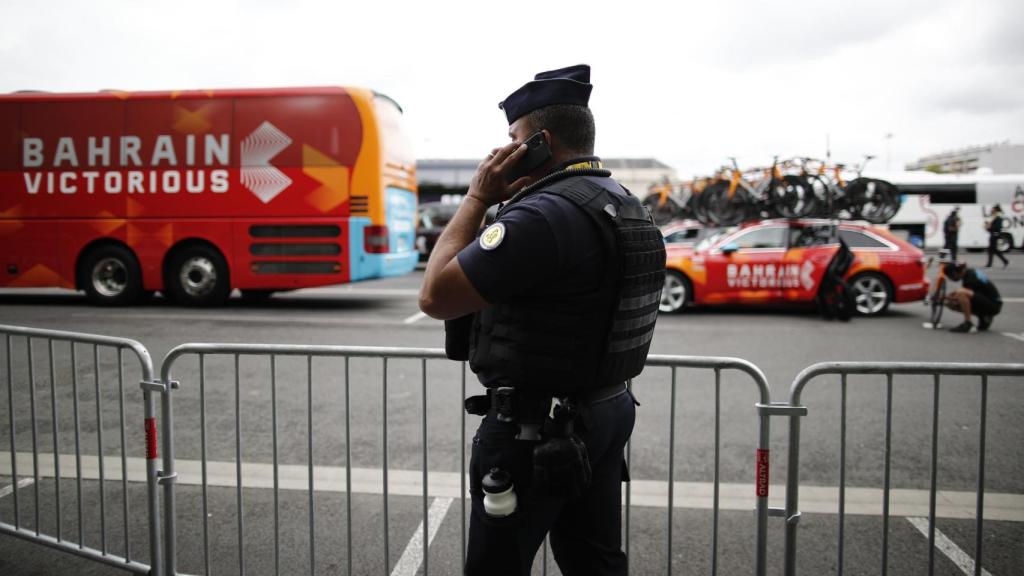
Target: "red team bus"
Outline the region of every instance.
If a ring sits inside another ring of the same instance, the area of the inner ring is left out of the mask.
[[[94,303],[122,305],[159,290],[177,302],[189,305],[215,305],[224,302],[233,287],[252,297],[276,291],[342,283],[407,273],[417,264],[414,224],[417,198],[414,160],[401,126],[402,110],[392,99],[365,89],[329,87],[165,92],[107,92],[84,94],[19,93],[0,97],[0,287],[59,287],[83,290]]]

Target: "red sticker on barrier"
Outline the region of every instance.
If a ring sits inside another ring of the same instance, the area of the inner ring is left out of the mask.
[[[157,442],[157,431],[155,418],[145,418],[145,431],[147,451],[146,456],[147,459],[155,459],[158,457]]]
[[[765,449],[756,449],[756,456],[757,477],[756,482],[756,497],[768,497],[769,491],[769,450]]]

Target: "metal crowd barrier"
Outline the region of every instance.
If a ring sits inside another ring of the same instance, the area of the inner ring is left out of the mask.
[[[347,574],[353,574],[351,506],[352,481],[349,389],[349,358],[378,358],[382,360],[384,378],[380,389],[384,399],[383,430],[382,498],[384,565],[386,572],[390,565],[390,544],[389,540],[387,434],[388,360],[397,358],[422,360],[423,435],[427,433],[427,415],[426,360],[431,359],[445,359],[443,350],[435,349],[352,347],[338,346],[231,344],[208,344],[196,343],[178,346],[169,352],[162,362],[162,380],[177,388],[181,386],[172,380],[172,370],[179,359],[187,355],[198,355],[200,363],[199,377],[203,520],[203,554],[204,574],[210,574],[207,455],[205,406],[206,394],[205,357],[212,355],[231,355],[234,359],[236,458],[236,496],[238,520],[239,573],[245,574],[244,541],[242,459],[240,441],[240,417],[238,406],[241,389],[239,362],[240,356],[267,356],[270,360],[273,460],[274,521],[274,574],[280,572],[280,528],[277,387],[276,358],[280,356],[298,356],[306,358],[307,394],[310,399],[307,410],[310,572],[314,573],[316,550],[315,546],[314,467],[313,451],[312,358],[332,357],[344,359],[345,435]],[[165,485],[165,565],[167,574],[177,574],[177,545],[175,497],[173,482]],[[170,475],[174,472],[174,433],[172,403],[168,400],[164,414],[163,431],[165,467]],[[428,536],[428,484],[427,447],[424,441],[422,478],[423,486],[423,574],[429,573]],[[465,493],[465,458],[463,453],[462,468],[462,493]],[[463,550],[465,546],[465,526],[463,522]],[[461,389],[465,392],[464,371]],[[463,446],[465,426],[463,417]]]
[[[224,344],[185,344],[170,351],[162,363],[162,381],[170,384],[171,389],[185,390],[190,384],[174,382],[171,375],[174,367],[183,356],[194,355],[199,357],[200,446],[202,463],[203,551],[204,574],[211,573],[208,517],[207,432],[205,409],[208,394],[205,363],[209,355],[233,356],[234,366],[237,537],[239,572],[245,574],[244,544],[246,533],[243,518],[243,465],[239,403],[242,386],[239,374],[239,357],[264,356],[269,358],[272,409],[271,440],[273,444],[274,504],[274,567],[277,574],[280,567],[280,534],[277,381],[276,359],[281,356],[297,356],[306,358],[307,408],[306,419],[309,506],[308,511],[309,564],[311,575],[316,564],[313,437],[313,358],[333,357],[345,359],[344,395],[345,407],[346,534],[348,573],[353,574],[351,497],[352,477],[349,395],[349,358],[380,358],[383,369],[381,392],[383,398],[382,513],[383,563],[385,574],[390,573],[387,438],[388,359],[414,359],[422,362],[422,417],[423,451],[422,456],[423,512],[422,565],[423,574],[429,574],[427,421],[427,360],[447,361],[441,349],[378,348],[337,346]],[[715,450],[712,553],[713,573],[717,573],[719,494],[719,438],[721,371],[737,370],[750,376],[756,388],[756,404],[761,407],[757,454],[759,473],[756,502],[756,535],[755,574],[765,574],[768,488],[769,415],[784,408],[771,405],[768,384],[762,372],[752,364],[741,359],[673,356],[649,356],[648,366],[670,367],[672,402],[669,429],[670,445],[667,518],[668,575],[672,572],[672,535],[676,401],[676,370],[682,368],[711,369],[715,374]],[[176,508],[173,483],[167,483],[164,495],[165,570],[167,574],[177,574]],[[174,476],[175,433],[172,403],[169,399],[165,405],[163,436],[166,474]],[[453,399],[462,415],[460,494],[466,495],[465,412],[460,408],[466,395],[465,368],[463,364],[460,397]],[[466,498],[459,498],[461,510],[461,550],[466,546]],[[627,483],[625,523],[627,555],[629,550],[629,516],[631,491]],[[547,555],[545,546],[542,567],[547,574]]]
[[[784,407],[771,404],[768,382],[762,371],[750,362],[738,358],[673,356],[669,355],[648,355],[646,367],[671,367],[671,397],[669,429],[669,466],[667,514],[667,542],[668,548],[666,574],[671,575],[672,569],[674,486],[674,465],[676,413],[677,369],[684,368],[711,369],[715,375],[714,444],[712,542],[712,574],[718,574],[718,539],[720,496],[720,450],[721,374],[723,370],[737,370],[750,376],[758,394],[756,404],[759,420],[758,442],[756,452],[756,530],[754,573],[758,576],[766,575],[767,519],[771,511],[768,506],[769,486],[769,463],[770,415],[785,413]],[[629,553],[629,526],[631,485],[627,483],[625,523],[626,529],[626,552]],[[630,453],[627,449],[627,460]]]
[[[980,396],[975,528],[975,575],[982,575],[985,480],[986,429],[988,378],[994,376],[1024,376],[1024,364],[891,362],[830,362],[816,364],[804,369],[795,379],[790,389],[788,405],[792,407],[800,407],[801,394],[809,382],[821,375],[832,374],[841,376],[841,399],[838,516],[838,574],[843,575],[846,471],[846,431],[847,375],[884,375],[886,379],[882,537],[880,574],[885,575],[888,571],[890,501],[893,375],[934,376],[933,386],[928,529],[929,576],[935,572],[935,539],[940,391],[942,376],[975,376],[980,378]],[[789,453],[786,488],[785,575],[796,575],[797,533],[800,515],[799,506],[799,478],[801,417],[797,413],[790,416],[789,437]]]
[[[388,430],[389,360],[418,360],[421,366],[422,436],[422,574],[429,574],[429,531],[427,362],[434,359],[451,366],[440,349],[296,345],[186,344],[171,350],[163,360],[160,380],[154,379],[153,365],[145,348],[135,340],[0,325],[4,338],[10,450],[8,463],[0,452],[0,473],[11,473],[14,525],[0,521],[1,532],[141,574],[178,574],[175,439],[174,395],[197,390],[201,473],[203,574],[211,574],[207,406],[207,357],[217,356],[233,358],[233,389],[235,456],[234,478],[239,572],[245,574],[246,524],[244,520],[243,468],[250,465],[243,456],[241,408],[243,385],[239,359],[264,356],[269,362],[273,490],[274,572],[280,573],[281,516],[278,442],[278,357],[305,358],[305,412],[308,506],[309,568],[315,574],[317,557],[314,452],[313,358],[343,361],[344,424],[347,573],[353,574],[352,486],[353,480],[349,366],[352,359],[380,360],[382,371],[381,465],[383,566],[386,575],[390,571]],[[714,371],[714,446],[711,574],[718,574],[719,478],[722,371],[746,373],[755,384],[758,425],[756,452],[754,574],[766,574],[767,520],[771,515],[785,518],[784,573],[795,575],[799,518],[800,427],[807,410],[800,402],[806,384],[824,374],[841,375],[838,570],[843,572],[846,474],[847,375],[873,374],[886,376],[885,445],[882,528],[882,575],[887,573],[889,536],[893,376],[898,375],[933,376],[933,388],[928,532],[930,575],[934,569],[940,388],[942,376],[975,376],[980,378],[979,436],[976,500],[976,574],[982,574],[988,377],[1024,376],[1024,364],[888,363],[841,362],[816,364],[803,370],[793,382],[787,402],[771,402],[768,382],[760,369],[743,359],[650,355],[646,366],[668,368],[671,376],[668,440],[667,574],[672,574],[677,374],[681,368]],[[125,403],[123,354],[128,349],[140,363],[144,415],[145,461],[149,565],[132,557],[129,535],[129,447],[126,421],[132,416]],[[111,348],[116,352],[119,418],[124,557],[108,549],[104,456],[100,349]],[[89,371],[78,362],[80,347],[89,347],[95,396],[101,548],[85,546],[83,519],[83,453],[80,428],[79,371]],[[770,417],[789,417],[789,446],[784,509],[768,508]],[[61,470],[57,357],[67,343],[75,434],[75,475]],[[53,455],[42,454],[38,444],[36,350],[41,340],[47,346]],[[461,550],[466,548],[466,416],[461,407],[466,394],[466,365],[461,364],[461,394],[451,402],[461,415],[459,488],[445,487],[461,501]],[[16,409],[15,384],[20,381],[28,388],[32,454],[17,452],[17,434]],[[77,479],[78,541],[64,537],[60,478]],[[43,533],[40,522],[40,478],[53,474],[56,535]],[[20,469],[31,464],[34,483],[34,522],[29,529],[22,517]],[[197,388],[187,381],[182,387],[172,379],[172,369],[184,356],[198,357]],[[158,469],[155,392],[161,395],[163,441],[163,470]],[[624,520],[625,548],[629,554],[632,485],[626,484]],[[163,486],[163,524],[162,531],[159,486]],[[547,550],[544,546],[543,571],[547,574]]]
[[[154,373],[150,356],[142,345],[130,339],[0,325],[0,334],[4,335],[5,369],[8,408],[9,460],[0,459],[0,470],[12,477],[13,524],[0,521],[0,532],[141,574],[160,574],[161,545],[157,491],[159,477],[155,457],[155,405],[151,385]],[[145,436],[147,451],[146,468],[149,559],[151,566],[133,558],[129,530],[131,515],[128,486],[128,452],[133,444],[127,441],[126,420],[134,415],[126,413],[124,379],[124,354],[126,350],[138,361],[142,376],[144,415],[142,433],[130,436],[134,440]],[[117,360],[116,380],[119,409],[120,451],[124,556],[113,553],[108,546],[108,509],[105,496],[108,474],[105,466],[102,410],[104,386],[112,376],[101,373],[100,360],[102,349],[114,349]],[[88,363],[80,363],[78,356],[81,347],[92,354],[92,378],[97,435],[96,456],[98,467],[100,522],[100,549],[85,546],[83,498],[83,456],[83,448],[81,444],[79,370],[89,368]],[[37,396],[39,385],[36,372],[37,344],[43,344],[48,365],[49,401],[51,409],[52,455],[42,454],[38,445]],[[59,417],[59,393],[66,393],[68,383],[71,387],[75,441],[75,472],[73,476],[61,469]],[[28,389],[32,453],[28,455],[18,454],[15,386],[19,378],[15,377],[15,369]],[[77,498],[77,539],[67,537],[63,524],[61,480],[65,477],[75,477]],[[41,527],[40,485],[43,469],[54,478],[54,512],[55,534],[45,534]],[[31,464],[34,512],[31,528],[25,526],[20,486],[25,469],[19,470],[19,463],[23,466]],[[66,345],[69,357],[70,381],[61,378],[61,371],[57,369],[58,350]],[[18,339],[24,341],[23,353],[16,353]]]

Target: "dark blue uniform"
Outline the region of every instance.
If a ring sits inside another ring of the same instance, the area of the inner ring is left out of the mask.
[[[498,421],[494,415],[485,416],[473,440],[470,476],[472,507],[467,574],[528,574],[537,551],[549,531],[554,557],[565,575],[626,574],[626,558],[621,549],[621,482],[627,479],[622,453],[632,431],[636,411],[632,396],[623,390],[605,398],[592,398],[581,404],[575,432],[587,447],[593,474],[589,488],[579,500],[531,498],[533,442],[516,440],[517,424]],[[599,290],[608,265],[599,230],[583,211],[563,197],[538,192],[517,202],[504,211],[497,221],[504,226],[504,234],[499,244],[486,250],[479,241],[472,243],[457,255],[462,269],[479,293],[489,302],[540,300],[549,303],[573,300]],[[481,480],[493,466],[511,472],[519,508],[510,517],[494,518],[484,512]],[[477,376],[488,387],[506,384],[501,373],[482,371]]]

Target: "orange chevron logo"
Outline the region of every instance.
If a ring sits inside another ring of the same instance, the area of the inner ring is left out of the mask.
[[[306,197],[308,203],[323,213],[328,213],[349,199],[349,168],[340,165],[334,160],[308,144],[303,144],[303,173],[322,184]]]
[[[207,116],[211,107],[209,104],[206,104],[193,111],[181,106],[176,106],[174,110],[175,121],[172,128],[179,133],[202,133],[207,132],[211,129],[212,125]]]

